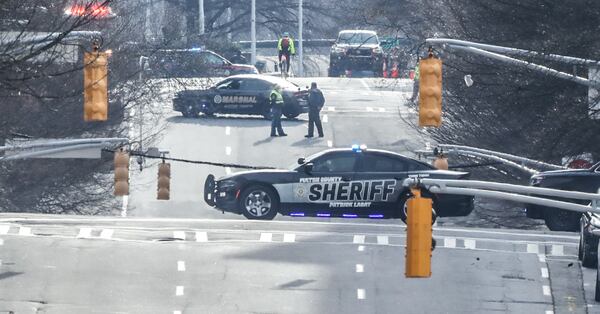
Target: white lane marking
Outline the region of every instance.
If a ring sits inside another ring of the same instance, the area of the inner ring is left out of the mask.
[[[527,253],[533,253],[538,254],[539,252],[539,246],[536,244],[527,244]]]
[[[225,151],[226,155],[231,155],[232,149],[230,146],[227,146],[225,149]]]
[[[334,112],[335,111],[335,107],[331,106],[326,107],[329,109],[326,111]]]
[[[128,201],[128,195],[124,195],[122,199],[121,216],[122,217],[127,217]]]
[[[325,113],[323,116],[323,119],[320,119],[324,122],[322,123],[326,123],[329,122],[329,118]]]
[[[272,233],[262,233],[261,232],[259,241],[262,242],[271,242],[272,240]]]
[[[379,108],[379,112],[384,112],[387,110],[384,108]]]
[[[552,255],[559,256],[565,255],[564,254],[564,247],[561,245],[552,245],[552,251],[551,249]]]
[[[368,91],[371,91],[371,89],[367,83],[364,79],[360,79],[360,81],[363,85]]]
[[[113,229],[103,229],[100,234],[100,238],[107,239],[111,239],[113,235],[114,231]]]
[[[546,313],[544,314],[554,314],[554,311],[550,310],[548,310],[544,312]]]
[[[358,244],[363,244],[365,241],[365,235],[354,235],[353,239],[353,243]]]
[[[77,238],[87,238],[91,237],[92,228],[81,228],[78,233]]]
[[[364,271],[364,265],[362,264],[356,264],[356,272],[359,273],[363,273]]]
[[[196,232],[195,234],[196,242],[208,242],[207,232]]]
[[[373,110],[373,108],[371,107],[366,107],[366,111],[368,112],[372,112]]]
[[[184,287],[182,286],[176,286],[176,296],[182,296],[184,293]]]
[[[4,240],[2,239],[0,239],[0,245],[4,245]]]
[[[389,237],[387,236],[377,236],[377,243],[380,245],[388,245],[389,243]]]
[[[186,269],[185,262],[183,261],[178,261],[177,264],[177,269],[179,272],[183,272],[187,270]]]
[[[545,263],[546,261],[546,256],[543,254],[538,254],[538,258],[541,263]]]
[[[444,247],[449,248],[455,248],[456,246],[456,239],[454,238],[444,238]]]
[[[0,234],[7,234],[10,228],[10,225],[0,225]]]
[[[19,233],[17,233],[21,236],[28,236],[32,235],[32,232],[30,227],[23,227],[22,225],[19,229]]]
[[[231,133],[231,129],[228,125],[225,129],[225,133],[226,135],[230,135]]]
[[[285,233],[283,238],[283,242],[295,242],[295,238],[296,236],[295,234]]]
[[[173,314],[182,314],[182,312],[180,311],[173,311]]]
[[[333,148],[333,142],[330,140],[327,141],[327,146],[331,148],[332,146]]]
[[[359,245],[358,247],[358,251],[360,251],[360,252],[364,251],[365,247],[363,245]]]
[[[226,174],[228,175],[232,173],[231,167],[226,167],[225,170]]]
[[[542,286],[543,293],[545,296],[549,296],[551,295],[551,291],[549,286],[545,285]]]
[[[184,231],[173,231],[173,238],[175,239],[184,240],[186,239],[186,235]]]
[[[475,249],[476,247],[476,240],[472,239],[464,239],[464,247],[468,249]]]
[[[541,269],[541,274],[542,278],[549,278],[548,268],[544,267],[542,268]]]
[[[365,299],[365,290],[363,289],[357,289],[357,300],[358,298],[360,300]]]
[[[367,92],[362,92],[361,95],[364,96],[368,96],[371,94]]]

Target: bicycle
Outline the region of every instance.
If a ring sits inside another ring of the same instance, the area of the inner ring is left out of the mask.
[[[281,61],[279,62],[279,66],[282,78],[284,78],[284,79],[288,77],[288,73],[289,69],[287,57],[284,53],[281,57]]]

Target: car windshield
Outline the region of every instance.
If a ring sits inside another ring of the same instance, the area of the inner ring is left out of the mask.
[[[342,44],[363,44],[361,45],[368,44],[378,44],[378,39],[376,34],[370,33],[340,33],[337,43]]]

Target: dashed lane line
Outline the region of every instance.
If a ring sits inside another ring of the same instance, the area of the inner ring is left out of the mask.
[[[544,263],[546,263],[546,258],[545,254],[538,254],[538,256],[539,262]]]
[[[231,133],[231,129],[228,125],[225,129],[225,133],[226,135],[230,135]]]
[[[357,273],[363,273],[364,271],[364,265],[362,264],[356,264],[356,267],[355,268]]]
[[[3,245],[4,245],[4,240],[2,239],[0,239],[0,246]]]
[[[353,243],[358,244],[364,244],[365,242],[365,235],[354,235],[353,239]]]
[[[225,170],[226,174],[228,175],[232,173],[232,171],[231,167],[226,167]]]
[[[208,237],[207,232],[195,232],[196,242],[208,242]]]
[[[366,246],[360,245],[359,245],[357,249],[357,250],[361,252],[364,251],[365,247]]]
[[[295,238],[296,236],[295,234],[285,233],[283,237],[283,242],[289,242],[287,243],[295,242]]]
[[[533,253],[538,254],[539,252],[539,246],[536,244],[527,244],[527,253]]]
[[[328,123],[328,115],[326,114],[324,114],[322,118],[322,122],[324,123]]]
[[[542,267],[541,270],[541,277],[544,278],[549,278],[548,268],[544,267]]]
[[[100,234],[100,238],[105,239],[111,239],[114,233],[114,230],[112,229],[103,229]]]
[[[5,234],[3,235],[7,234],[10,229],[10,225],[0,225],[0,234]]]
[[[327,141],[327,145],[329,148],[333,147],[333,142],[330,140]]]
[[[184,295],[184,286],[176,286],[176,296],[180,296]]]
[[[173,314],[182,314],[182,312],[180,311],[173,311]]]
[[[226,155],[229,155],[227,156],[231,155],[232,151],[232,148],[230,146],[226,146],[228,147],[225,147],[225,151]]]
[[[262,233],[261,232],[259,241],[262,242],[272,242],[272,233]]]
[[[177,269],[179,272],[183,272],[187,270],[186,269],[185,262],[183,261],[178,261],[177,264]]]
[[[90,238],[91,236],[92,229],[90,228],[80,228],[79,233],[78,232],[77,238]]]
[[[547,285],[543,285],[542,288],[543,295],[548,296],[552,295],[551,294],[551,291],[549,286]]]
[[[124,195],[122,198],[121,216],[122,217],[127,217],[128,201],[128,195]]]
[[[173,238],[176,239],[180,240],[184,240],[186,239],[186,235],[184,231],[173,231]]]
[[[464,247],[468,249],[475,249],[476,247],[476,240],[470,239],[465,239],[463,240],[464,244]]]
[[[357,299],[362,300],[366,298],[366,294],[364,289],[357,289]]]

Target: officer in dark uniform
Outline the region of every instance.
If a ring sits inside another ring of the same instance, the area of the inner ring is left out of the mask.
[[[325,102],[323,94],[317,87],[317,82],[311,82],[311,88],[309,92],[308,104],[309,108],[308,134],[304,137],[309,138],[313,137],[314,131],[314,126],[316,126],[320,138],[324,136],[323,131],[322,125],[320,117],[320,112]]]
[[[284,105],[284,101],[283,97],[281,93],[281,86],[275,85],[270,95],[270,101],[272,118],[271,131],[271,137],[277,136],[277,132],[281,136],[288,136],[284,132],[281,122],[281,118]]]

